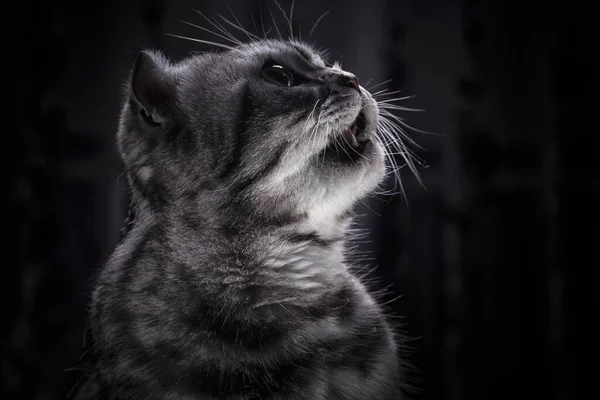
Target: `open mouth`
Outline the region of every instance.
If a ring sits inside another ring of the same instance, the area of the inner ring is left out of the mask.
[[[333,138],[327,150],[330,153],[334,153],[340,160],[353,161],[361,157],[365,149],[370,142],[365,130],[366,126],[366,122],[364,114],[361,112],[353,123],[348,127],[339,135]]]

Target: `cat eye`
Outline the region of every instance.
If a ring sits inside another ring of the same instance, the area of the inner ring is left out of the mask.
[[[281,86],[291,87],[296,84],[295,79],[294,73],[289,69],[283,66],[276,64],[268,64],[263,68],[262,72],[262,76],[265,81],[269,83]]]

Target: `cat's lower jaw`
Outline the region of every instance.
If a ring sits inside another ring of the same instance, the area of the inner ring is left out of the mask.
[[[348,139],[342,137],[332,141],[325,151],[325,156],[329,159],[336,159],[341,163],[347,163],[349,164],[357,162],[362,159],[360,158],[368,160],[368,155],[370,151],[372,151],[374,145],[369,139],[359,142],[357,141],[355,145],[347,141]]]

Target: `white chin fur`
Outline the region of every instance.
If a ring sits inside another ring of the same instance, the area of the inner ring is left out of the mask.
[[[385,170],[377,165],[358,172],[355,180],[350,182],[340,182],[336,185],[325,190],[319,196],[315,196],[312,206],[306,210],[308,215],[308,222],[312,228],[319,233],[322,238],[331,239],[338,237],[343,236],[345,228],[338,218],[346,213],[354,207],[356,203],[376,189],[381,182],[384,176]],[[383,159],[380,164],[384,166]]]

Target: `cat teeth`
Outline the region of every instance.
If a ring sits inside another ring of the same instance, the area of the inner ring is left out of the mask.
[[[367,135],[365,131],[361,131],[356,137],[358,141],[363,141],[363,142],[368,140],[368,139]]]

